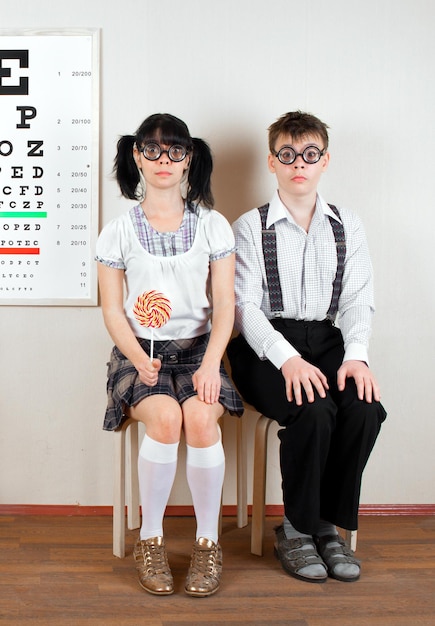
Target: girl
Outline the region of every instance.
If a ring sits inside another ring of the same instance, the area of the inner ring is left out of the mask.
[[[218,524],[225,463],[218,420],[225,410],[241,416],[243,404],[225,372],[221,359],[232,331],[234,318],[234,279],[235,247],[232,231],[226,219],[214,210],[211,189],[212,158],[208,145],[201,139],[192,139],[184,122],[170,114],[155,114],[145,120],[134,135],[123,136],[118,142],[114,171],[123,196],[139,202],[128,211],[108,224],[98,238],[96,256],[104,322],[115,344],[108,369],[108,404],[104,425],[105,430],[115,430],[127,415],[145,424],[146,432],[139,452],[139,477],[142,511],[142,526],[133,552],[141,586],[150,593],[168,595],[174,591],[163,535],[163,516],[175,477],[179,440],[183,428],[187,447],[186,473],[196,515],[197,531],[185,587],[186,594],[202,597],[215,593],[219,586],[222,567],[222,552],[218,540]],[[172,311],[166,324],[153,330],[138,323],[132,310],[139,295],[155,289],[169,299]],[[155,355],[150,359],[151,344]]]

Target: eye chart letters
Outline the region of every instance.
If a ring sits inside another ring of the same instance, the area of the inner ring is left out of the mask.
[[[99,32],[95,28],[54,31],[0,31],[0,305],[97,305],[96,269],[93,258],[98,227]]]

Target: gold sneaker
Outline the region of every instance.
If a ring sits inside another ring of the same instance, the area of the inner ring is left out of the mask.
[[[222,551],[220,545],[210,540],[201,537],[194,543],[192,552],[190,565],[185,586],[185,592],[189,595],[199,597],[204,597],[214,594],[219,588],[222,569]]]
[[[144,589],[150,593],[157,595],[171,595],[174,591],[172,574],[169,567],[165,545],[163,537],[159,536],[144,540],[138,539],[135,545],[133,554],[140,584]]]

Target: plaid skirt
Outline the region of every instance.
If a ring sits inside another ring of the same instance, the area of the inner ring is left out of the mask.
[[[192,339],[171,340],[154,342],[154,357],[161,360],[162,366],[159,372],[157,385],[152,387],[146,385],[140,381],[137,371],[131,362],[114,345],[108,365],[108,375],[107,384],[108,402],[103,426],[104,430],[115,430],[119,428],[125,418],[124,407],[135,405],[145,398],[157,394],[167,395],[173,398],[180,404],[189,398],[198,395],[193,387],[192,376],[201,364],[209,339],[209,333]],[[221,361],[220,369],[221,385],[219,401],[230,414],[241,416],[244,409],[242,400],[233,385]],[[149,355],[150,349],[150,340],[138,338],[139,343]]]

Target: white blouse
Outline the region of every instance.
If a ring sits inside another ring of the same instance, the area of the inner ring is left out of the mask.
[[[196,337],[210,331],[211,296],[210,289],[210,264],[235,252],[234,236],[231,227],[225,217],[216,211],[197,206],[198,221],[193,244],[187,252],[173,256],[153,256],[141,244],[134,229],[130,212],[117,217],[104,227],[98,239],[96,249],[96,260],[108,266],[125,271],[126,296],[124,306],[126,316],[135,335],[147,339],[151,339],[151,329],[140,325],[133,314],[133,307],[138,296],[150,290],[155,290],[164,294],[170,300],[172,311],[170,319],[163,327],[153,330],[155,341],[171,340]]]

